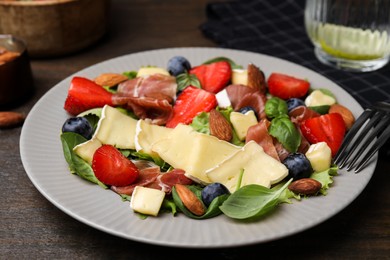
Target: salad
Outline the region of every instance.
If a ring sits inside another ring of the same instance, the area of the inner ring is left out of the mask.
[[[167,63],[167,68],[148,66],[142,67],[135,71],[105,73],[90,79],[76,76],[72,79],[64,107],[70,116],[63,124],[61,138],[65,158],[69,166],[70,172],[119,194],[142,217],[170,212],[174,215],[182,213],[193,219],[206,219],[222,214],[235,219],[257,219],[275,209],[279,204],[316,196],[326,195],[337,172],[337,166],[332,164],[332,160],[341,144],[345,134],[354,122],[354,117],[349,109],[337,103],[335,96],[327,89],[313,88],[308,81],[283,72],[276,72],[266,75],[253,63],[244,67],[225,57],[217,57],[193,67],[184,56],[174,56]]]

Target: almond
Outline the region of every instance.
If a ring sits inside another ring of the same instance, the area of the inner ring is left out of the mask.
[[[175,188],[180,198],[184,205],[189,211],[195,215],[200,216],[204,214],[205,212],[205,208],[203,204],[195,194],[188,188],[184,185],[180,184],[175,184]]]
[[[95,83],[102,86],[112,87],[117,85],[122,82],[128,80],[128,76],[127,78],[125,75],[113,73],[105,73],[100,75],[94,79]]]
[[[332,104],[329,109],[329,113],[339,113],[342,117],[345,123],[346,129],[348,130],[351,128],[355,121],[355,118],[351,111],[347,108],[339,104]]]
[[[231,124],[228,121],[220,112],[214,109],[210,111],[209,120],[209,124],[210,134],[220,139],[220,140],[229,141],[231,140],[233,136],[233,132]]]
[[[320,182],[311,178],[302,178],[291,183],[288,187],[288,189],[295,193],[300,194],[307,195],[311,195],[315,194],[321,189],[322,185]]]
[[[266,86],[264,73],[256,66],[252,64],[249,64],[247,68],[248,72],[248,80],[247,85],[252,88],[259,90],[263,93],[267,92],[266,91]]]
[[[0,112],[0,129],[3,128],[9,128],[18,126],[22,124],[25,118],[25,117],[22,113],[14,112]]]

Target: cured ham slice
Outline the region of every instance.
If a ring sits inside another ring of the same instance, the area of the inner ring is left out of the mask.
[[[117,94],[121,96],[132,97],[138,98],[139,97],[146,97],[161,100],[167,100],[171,105],[175,99],[177,88],[176,77],[159,74],[154,74],[143,77],[139,77],[122,82],[118,86]]]
[[[237,111],[244,107],[249,106],[255,109],[257,118],[260,119],[266,118],[265,111],[265,104],[267,100],[265,94],[258,89],[251,88],[247,86],[234,84],[235,85],[229,85],[226,89],[233,108],[236,112]]]
[[[170,193],[174,185],[177,184],[189,185],[193,183],[193,181],[184,175],[185,171],[178,169],[174,169],[170,171],[165,173],[161,173],[159,166],[153,166],[141,169],[140,170],[139,177],[137,181],[131,185],[120,187],[115,186],[111,186],[111,190],[117,193],[131,196],[136,186],[142,186],[156,189],[164,191],[166,193]]]
[[[290,117],[292,122],[296,124],[299,124],[303,121],[307,119],[320,116],[321,115],[317,112],[305,106],[299,106],[290,111],[289,115]]]
[[[159,176],[160,186],[164,187],[163,188],[162,190],[167,193],[171,193],[172,187],[176,184],[189,185],[193,183],[193,181],[184,175],[185,171],[180,169],[174,169],[166,173]]]
[[[153,167],[152,167],[141,169],[140,168],[139,175],[139,176],[136,182],[130,185],[126,186],[119,187],[117,186],[111,186],[111,190],[119,194],[132,195],[133,192],[136,186],[146,186],[156,181],[158,176],[160,175],[160,168],[157,166]]]
[[[115,105],[119,105],[124,107],[134,112],[134,113],[138,118],[147,120],[149,119],[151,124],[164,125],[167,121],[171,114],[173,109],[171,104],[169,104],[167,100],[163,99],[156,99],[145,97],[136,98],[134,97],[126,97],[114,96],[113,99]]]
[[[258,124],[251,126],[248,130],[246,138],[246,143],[252,140],[259,144],[263,148],[265,153],[266,153],[277,160],[279,160],[279,156],[277,151],[274,145],[274,139],[268,132],[268,128],[270,124],[270,122],[266,119],[262,119]]]
[[[166,123],[172,112],[172,104],[175,98],[177,89],[176,78],[174,77],[161,74],[155,74],[147,76],[131,79],[119,84],[117,92],[112,97],[113,104],[117,106],[121,106],[134,112],[137,117],[141,119],[150,119],[151,124],[163,125]]]

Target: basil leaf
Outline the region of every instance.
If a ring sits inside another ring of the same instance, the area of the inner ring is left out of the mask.
[[[275,209],[280,202],[279,198],[282,193],[287,187],[291,183],[292,179],[290,179],[287,183],[277,190],[273,190],[260,185],[253,184],[244,186],[236,191],[228,197],[225,201],[220,207],[221,211],[227,216],[231,218],[238,219],[248,219],[253,220],[260,217],[265,215]]]
[[[283,100],[277,97],[273,97],[268,100],[267,101],[265,105],[265,112],[268,118],[273,118],[277,117],[281,115],[288,115],[288,107],[286,101]]]
[[[237,64],[232,60],[228,58],[224,57],[216,57],[214,58],[213,58],[204,62],[203,64],[209,64],[221,61],[227,61],[230,65],[232,70],[233,69],[243,69],[243,67],[242,66]]]
[[[61,134],[61,140],[63,148],[64,155],[67,162],[69,166],[71,173],[76,174],[82,178],[98,185],[104,188],[107,188],[107,186],[98,180],[95,175],[90,165],[76,154],[73,152],[73,148],[77,145],[88,140],[78,134],[70,132],[66,132]]]
[[[269,129],[269,134],[277,139],[283,146],[287,150],[292,153],[297,151],[299,146],[300,146],[301,140],[301,135],[294,124],[288,117],[289,116],[279,116],[281,117],[274,118],[271,122]]]
[[[197,75],[186,73],[182,73],[184,74],[180,74],[176,77],[177,87],[177,91],[181,91],[185,89],[187,87],[191,85],[197,88],[201,88],[201,86],[200,82],[196,76]]]

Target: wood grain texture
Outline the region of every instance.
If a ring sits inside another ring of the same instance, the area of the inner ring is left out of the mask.
[[[388,189],[390,166],[389,154],[381,151],[379,162],[372,179],[364,191],[351,205],[329,220],[307,231],[279,240],[266,243],[242,247],[206,250],[190,249],[176,249],[139,243],[113,236],[90,227],[68,216],[45,199],[33,185],[26,174],[20,158],[19,143],[21,128],[0,130],[0,220],[0,259],[169,259],[181,259],[188,256],[211,259],[257,259],[265,257],[276,259],[389,259],[390,247],[389,229],[390,225],[390,195]],[[34,95],[22,105],[14,107],[13,111],[27,114],[40,97],[61,80],[86,67],[110,58],[140,51],[170,47],[206,46],[212,47],[217,45],[203,36],[198,27],[205,19],[205,7],[207,0],[190,1],[174,0],[159,1],[151,0],[114,0],[112,5],[109,32],[103,39],[91,47],[72,55],[51,59],[32,60],[32,68],[36,89]]]

